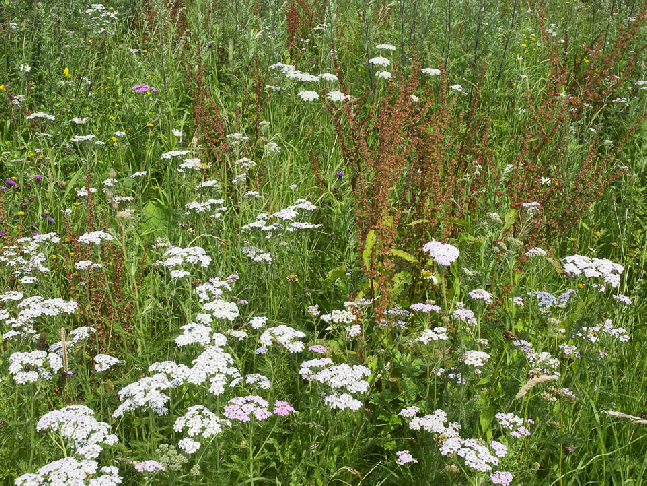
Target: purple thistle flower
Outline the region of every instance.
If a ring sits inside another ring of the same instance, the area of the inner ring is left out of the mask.
[[[344,173],[342,172],[337,172],[336,175],[338,178],[342,178],[344,175]]]
[[[41,175],[34,175],[34,180],[37,182],[41,182],[43,178],[43,176]]]
[[[16,185],[15,181],[11,179],[4,180],[6,185],[11,187]]]

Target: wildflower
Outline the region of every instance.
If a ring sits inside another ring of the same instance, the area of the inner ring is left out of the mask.
[[[462,92],[462,86],[459,84],[455,84],[457,85],[451,85],[449,88],[458,92]]]
[[[462,359],[465,364],[476,367],[480,367],[484,365],[488,360],[490,356],[488,353],[481,351],[466,351]]]
[[[528,257],[541,256],[545,256],[547,255],[546,251],[541,248],[537,247],[536,247],[527,251],[525,254]]]
[[[41,182],[43,178],[43,176],[41,175],[34,175],[34,180],[37,182]]]
[[[27,72],[27,73],[31,71],[31,66],[25,64],[21,64],[20,67],[20,71],[23,72]]]
[[[135,469],[139,472],[152,472],[165,471],[165,466],[157,461],[151,460],[143,461],[135,464]]]
[[[420,342],[426,345],[431,341],[447,341],[449,338],[447,334],[447,328],[443,327],[436,327],[432,330],[428,329],[421,332],[421,335],[414,340]]]
[[[302,91],[298,93],[298,96],[302,98],[302,100],[310,102],[311,101],[320,99],[319,98],[319,96],[317,92],[313,91]]]
[[[401,410],[398,415],[399,415],[406,418],[412,418],[416,416],[420,409],[416,406],[410,406],[412,407],[408,407]]]
[[[441,74],[441,70],[440,69],[430,68],[424,68],[420,71],[424,74],[431,76],[438,76]]]
[[[106,371],[116,364],[120,361],[118,359],[106,354],[99,354],[94,357],[95,365],[95,371],[100,372]]]
[[[381,79],[390,79],[392,76],[393,75],[389,72],[387,71],[378,71],[376,74],[377,77]]]
[[[475,289],[469,292],[469,294],[472,299],[477,300],[482,300],[487,304],[492,304],[493,302],[492,298],[492,294],[483,289]]]
[[[398,457],[396,461],[397,465],[404,465],[408,463],[417,463],[418,461],[410,454],[409,450],[404,450],[400,451],[397,451],[396,454]]]
[[[517,416],[512,413],[497,413],[495,416],[500,423],[501,427],[509,431],[511,436],[518,438],[530,435],[530,431],[524,426],[530,424],[534,424],[533,419],[524,419]]]
[[[528,214],[531,215],[539,209],[541,205],[537,202],[528,202],[526,203],[522,203],[522,206],[526,209]]]
[[[396,50],[396,47],[390,44],[378,44],[376,47],[376,49],[380,49],[394,51]]]
[[[493,484],[498,484],[504,486],[508,486],[512,481],[514,476],[510,472],[504,471],[497,471],[490,474],[490,479]]]
[[[434,259],[437,264],[444,266],[448,266],[458,258],[459,254],[459,249],[449,244],[445,244],[435,241],[427,242],[423,247],[423,251],[428,253]]]
[[[369,59],[369,63],[380,66],[385,67],[390,65],[390,61],[386,58],[378,56],[373,58]]]
[[[345,101],[350,99],[350,95],[346,95],[340,91],[336,90],[328,93],[327,96],[330,101],[336,102],[340,102]]]
[[[308,350],[319,354],[323,354],[327,353],[327,349],[322,345],[313,345],[309,347],[308,346]]]

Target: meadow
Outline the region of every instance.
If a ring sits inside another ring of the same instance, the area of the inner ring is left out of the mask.
[[[6,485],[489,485],[641,485],[647,483],[647,332],[645,317],[647,248],[647,1],[617,0],[116,0],[100,5],[77,0],[1,0],[0,9],[0,478]]]

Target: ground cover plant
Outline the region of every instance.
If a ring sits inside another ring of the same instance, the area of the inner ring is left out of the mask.
[[[637,1],[423,0],[117,0],[106,3],[4,0],[0,12],[0,479],[15,485],[209,484],[364,485],[598,484],[637,485],[647,483],[647,332],[644,325],[647,230],[647,65],[647,3]]]

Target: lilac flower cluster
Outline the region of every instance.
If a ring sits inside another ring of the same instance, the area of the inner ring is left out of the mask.
[[[157,92],[158,90],[157,88],[144,84],[140,84],[142,85],[134,85],[132,88],[133,91],[138,94],[142,93],[151,92]]]
[[[416,303],[409,306],[412,311],[427,313],[434,311],[433,312],[439,313],[441,310],[440,306],[424,303]]]
[[[273,412],[268,411],[269,403],[261,397],[254,395],[242,397],[233,397],[224,408],[224,415],[231,420],[236,420],[242,422],[250,422],[252,414],[257,420],[261,421],[271,417],[273,414],[281,416],[286,416],[292,413],[296,413],[296,411],[287,401],[276,401]]]

